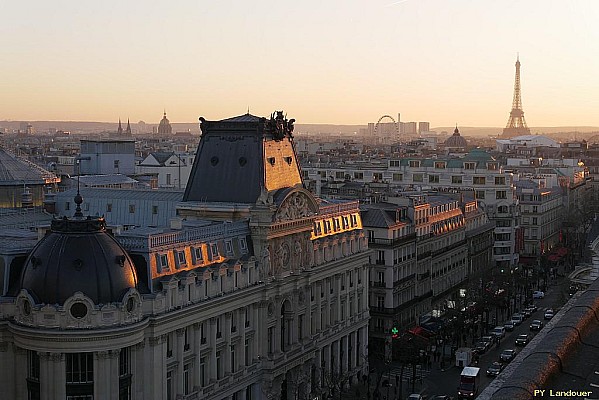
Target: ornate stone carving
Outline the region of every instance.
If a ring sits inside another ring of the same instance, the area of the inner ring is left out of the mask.
[[[271,257],[270,252],[268,248],[268,246],[264,246],[262,252],[259,273],[259,278],[262,282],[266,280],[266,274],[270,275],[272,274],[271,263]]]
[[[145,348],[145,340],[142,340],[142,341],[134,345],[134,349],[137,350],[143,350],[141,349]]]
[[[275,221],[283,221],[296,220],[310,216],[312,213],[309,207],[309,200],[306,194],[302,192],[296,192],[288,196],[283,202],[275,214]]]
[[[301,268],[302,264],[302,252],[303,254],[302,244],[299,239],[294,242],[294,255],[295,263],[295,268],[297,269]]]
[[[149,343],[151,347],[157,346],[161,344],[161,337],[159,336],[157,337],[150,337],[149,339]]]
[[[98,359],[107,359],[111,358],[110,351],[98,351],[94,353],[95,358]]]
[[[269,318],[270,317],[272,317],[274,313],[274,305],[271,301],[270,303],[269,301],[267,310]]]
[[[294,125],[295,119],[288,120],[282,111],[277,111],[272,114],[270,119],[266,125],[266,129],[272,133],[275,140],[279,141],[287,137],[291,138],[294,129]]]
[[[291,257],[291,250],[289,244],[290,243],[284,242],[283,241],[277,250],[276,254],[277,258],[277,265],[285,269],[287,269],[289,266],[290,261]]]

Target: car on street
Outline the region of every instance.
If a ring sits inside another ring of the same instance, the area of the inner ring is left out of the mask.
[[[498,326],[492,329],[491,333],[497,337],[502,338],[505,336],[506,329],[502,326]]]
[[[407,398],[407,400],[422,400],[424,399],[422,395],[417,393],[413,393],[415,394],[410,394]]]
[[[526,307],[531,310],[532,313],[536,312],[538,309],[538,307],[534,304],[530,303],[532,304],[530,304]]]
[[[547,309],[544,314],[544,318],[545,320],[549,320],[553,318],[554,314],[554,313],[553,309]]]
[[[481,341],[487,342],[491,344],[492,345],[495,341],[495,336],[493,335],[485,335],[481,337]]]
[[[544,292],[540,291],[534,291],[532,295],[532,298],[535,299],[543,299],[545,295]]]
[[[521,324],[523,320],[523,316],[520,314],[514,314],[511,319],[514,324],[518,326],[519,325]]]
[[[505,327],[506,331],[510,332],[514,330],[515,324],[510,320],[504,324],[504,329]]]
[[[528,343],[530,339],[528,335],[526,334],[519,334],[515,341],[515,345],[520,346],[524,346]]]
[[[486,372],[488,377],[489,376],[497,376],[503,370],[505,366],[503,363],[495,361],[488,367]]]
[[[524,318],[526,318],[530,317],[532,315],[532,311],[530,309],[526,308],[527,309],[522,310],[522,316],[523,314]]]
[[[517,352],[516,349],[506,349],[502,351],[500,355],[500,360],[503,362],[510,362],[515,356]]]
[[[431,400],[453,400],[453,397],[452,397],[445,395],[436,395],[431,398]]]
[[[542,321],[538,320],[533,320],[530,325],[530,331],[540,331],[543,327],[544,325]]]
[[[490,348],[490,344],[489,342],[485,342],[481,340],[482,341],[478,341],[474,346],[473,350],[474,350],[479,354],[483,354]]]

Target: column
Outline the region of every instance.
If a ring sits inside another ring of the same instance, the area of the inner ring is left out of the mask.
[[[360,350],[357,345],[358,341],[358,336],[359,332],[358,330],[353,332],[351,336],[352,358],[351,369],[354,370],[359,363],[358,360],[361,356]]]
[[[215,381],[217,380],[216,345],[216,318],[211,318],[209,322],[210,328],[210,332],[208,340],[210,341],[211,348],[210,357],[210,368],[207,369],[210,371],[210,380]]]
[[[54,353],[53,356],[54,380],[54,388],[55,398],[59,399],[66,398],[66,358],[64,353]]]
[[[324,358],[325,374],[330,374],[331,370],[331,345],[325,345],[322,350],[322,354]]]
[[[25,379],[26,374],[17,371],[13,368],[7,368],[0,376],[0,387],[4,388],[4,395],[8,398],[16,398],[15,387],[15,383],[17,379]],[[7,342],[2,341],[0,344],[0,365],[14,365],[15,362],[14,357],[14,347]],[[15,377],[20,373],[21,378]],[[41,359],[40,361],[40,369],[41,367]],[[42,384],[40,381],[40,387]]]
[[[274,342],[274,353],[278,353],[281,352],[282,348],[281,337],[281,329],[283,329],[283,327],[281,323],[281,316],[280,311],[281,311],[279,307],[278,306],[276,311],[275,309],[276,322],[275,320],[275,332],[273,340]]]
[[[130,364],[132,379],[131,386],[132,398],[146,398],[144,391],[146,383],[144,382],[145,374],[144,367],[147,361],[144,357],[145,340],[142,341],[131,347],[131,359]]]
[[[349,341],[349,337],[347,336],[343,336],[340,341],[340,345],[342,350],[341,359],[341,372],[345,374],[348,370],[348,359],[349,345],[348,347]]]
[[[109,391],[111,383],[109,379],[109,364],[107,367],[108,359],[108,351],[99,351],[93,353],[94,383],[94,398],[103,399],[109,399]]]
[[[149,346],[146,346],[144,352],[146,357],[144,357],[143,361],[145,365],[164,366],[166,365],[166,352],[165,348],[166,344],[166,335],[155,337],[149,337]],[[151,368],[151,375],[148,377],[146,386],[144,389],[145,398],[161,399],[166,398],[166,387],[165,383],[166,379],[166,368]]]
[[[14,346],[15,356],[15,360],[14,371],[21,371],[26,374],[24,375],[26,378],[27,366],[27,350]],[[23,398],[27,398],[27,384],[26,379],[18,379],[15,381],[17,398],[23,396]]]
[[[224,333],[224,337],[226,346],[231,346],[231,332],[233,313],[226,313],[225,316]],[[224,375],[230,374],[233,369],[233,365],[231,365],[231,359],[229,350],[221,354],[224,359]]]
[[[335,279],[336,293],[336,302],[337,300],[336,309],[336,322],[340,322],[343,321],[341,313],[341,293],[342,279],[344,279],[344,274],[340,274],[333,279]]]
[[[317,302],[316,317],[316,322],[315,326],[316,328],[316,332],[320,332],[322,329],[322,323],[321,325],[322,319],[321,312],[322,302],[321,291],[323,290],[322,285],[323,285],[323,281],[319,281],[317,286],[316,284],[315,287],[315,291],[316,291],[315,295],[317,299],[316,304]]]
[[[201,362],[201,350],[200,352],[201,344],[201,323],[194,323],[193,326],[194,331],[193,342],[194,340],[193,346],[193,350],[196,356],[196,357],[193,381],[195,390],[201,386],[201,370],[200,366]]]
[[[331,345],[332,367],[335,372],[335,373],[339,373],[341,369],[340,362],[340,342],[336,339]]]
[[[256,331],[254,347],[255,349],[254,356],[258,359],[263,357],[266,358],[268,353],[268,339],[267,316],[267,302],[263,301],[255,304],[254,313],[255,317],[254,321],[252,321],[254,328]]]
[[[54,398],[54,384],[61,384],[54,381],[54,373],[52,370],[53,365],[51,365],[51,353],[43,352],[38,352],[39,357],[40,361],[40,394],[42,400],[50,400]],[[66,385],[66,381],[62,383]],[[14,398],[18,398],[15,395]],[[7,386],[11,387],[12,385]]]
[[[110,395],[110,399],[119,400],[119,358],[120,350],[109,350],[109,360],[108,371],[107,371],[111,385],[109,391]]]
[[[184,376],[183,372],[184,366],[184,339],[185,329],[176,329],[176,357],[178,364],[176,371],[176,378],[175,382],[176,392],[176,396],[181,395],[185,392],[184,385]]]
[[[240,340],[241,348],[239,352],[238,351],[239,356],[237,359],[237,366],[236,370],[244,369],[247,361],[248,366],[251,362],[251,357],[252,352],[250,347],[248,359],[246,362],[245,358],[246,336],[246,332],[245,321],[243,317],[242,313],[240,313],[240,317],[238,323],[238,329],[240,329]],[[250,307],[245,311],[250,313]],[[243,395],[245,399],[245,390],[243,390]]]
[[[321,371],[320,373],[322,366],[322,351],[323,350],[320,349],[316,350],[315,355],[314,362],[317,370],[316,377],[315,387],[320,387],[322,383],[321,382]]]

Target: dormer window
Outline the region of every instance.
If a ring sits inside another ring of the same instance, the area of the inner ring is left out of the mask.
[[[434,164],[435,169],[445,169],[446,167],[446,162],[444,161],[436,161]]]
[[[185,267],[186,263],[185,251],[175,251],[177,250],[174,251],[176,266],[178,268]]]
[[[169,269],[168,260],[168,255],[166,254],[159,254],[155,257],[157,257],[157,265],[160,273],[161,272],[164,270],[168,270]]]
[[[194,260],[194,264],[199,264],[203,262],[203,258],[202,249],[201,247],[196,247],[192,248],[192,253]]]
[[[233,250],[232,241],[230,240],[226,240],[225,243],[225,248],[227,255],[231,255],[233,254]]]
[[[412,167],[420,167],[420,160],[410,160],[409,162],[409,166]]]
[[[213,260],[219,257],[219,253],[217,244],[215,243],[211,243],[209,249],[210,247],[210,253],[211,260]]]
[[[474,162],[465,162],[464,165],[464,169],[469,170],[474,170],[476,166],[476,163]]]

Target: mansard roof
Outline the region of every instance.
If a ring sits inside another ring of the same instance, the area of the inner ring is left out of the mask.
[[[302,186],[302,180],[292,141],[293,120],[288,120],[279,112],[269,119],[261,118],[248,114],[218,121],[207,121],[201,118],[201,126],[202,134],[184,197],[183,201],[254,204],[263,193],[289,187]]]

